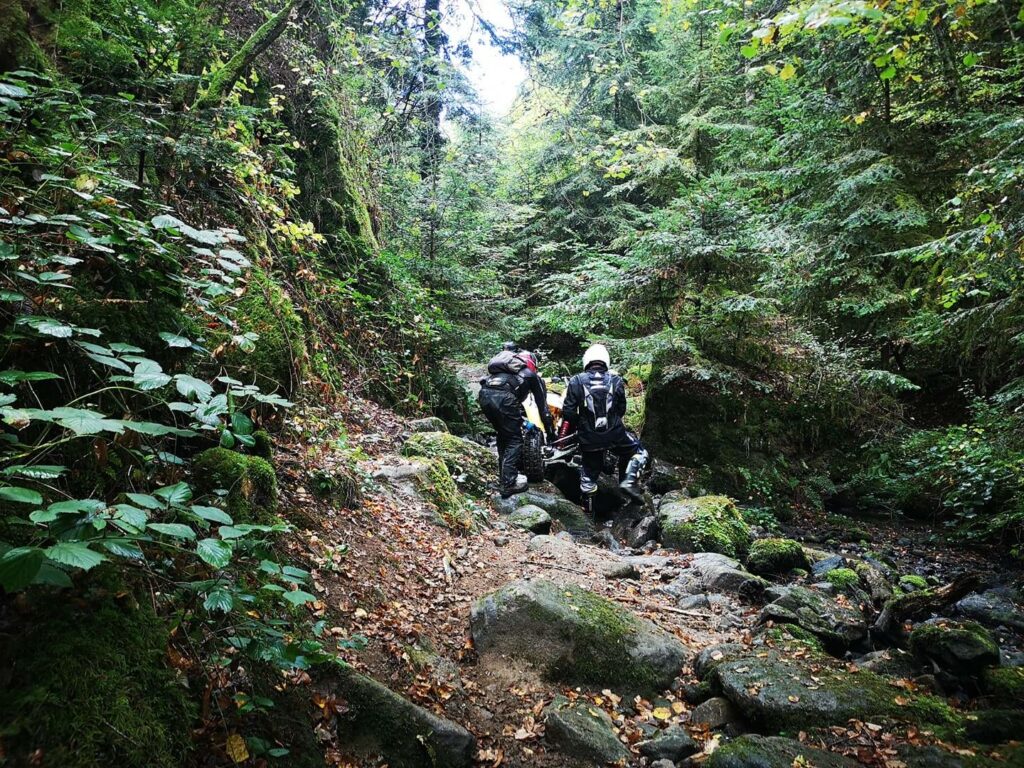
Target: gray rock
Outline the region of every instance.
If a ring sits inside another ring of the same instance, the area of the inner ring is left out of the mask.
[[[893,589],[885,571],[876,566],[870,559],[865,559],[856,569],[868,591],[871,600],[874,605],[879,606],[892,597]]]
[[[859,764],[854,760],[845,756],[806,746],[798,741],[781,737],[769,737],[751,734],[742,736],[721,746],[713,752],[705,764],[708,768],[791,768],[798,765],[814,766],[814,768],[856,768]]]
[[[845,558],[839,555],[832,555],[828,557],[811,563],[811,574],[817,579],[823,578],[828,573],[839,568],[847,567]]]
[[[918,658],[933,661],[941,669],[954,675],[975,675],[987,667],[1000,665],[1000,649],[991,634],[978,623],[970,621],[956,622],[945,619],[932,619],[914,628],[909,637],[909,648]]]
[[[615,538],[609,529],[602,527],[592,538],[592,542],[598,546],[609,550],[614,553],[620,552],[622,548],[620,544]]]
[[[699,653],[694,662],[694,670],[697,676],[702,679],[709,678],[716,667],[727,660],[741,656],[747,651],[747,647],[738,643],[725,643],[707,647]]]
[[[979,594],[977,593],[969,595],[956,604],[957,611],[963,615],[991,627],[1003,626],[1019,630],[1024,630],[1024,609],[1017,601],[1018,597],[1012,590],[1004,589],[991,589]]]
[[[350,706],[346,715],[337,719],[339,735],[347,746],[357,753],[383,756],[394,768],[433,768],[438,765],[469,768],[474,762],[476,742],[474,737],[462,727],[414,704],[381,684],[350,669],[341,672],[338,690]]]
[[[767,582],[743,569],[738,560],[716,553],[698,553],[693,555],[689,569],[683,571],[677,579],[665,587],[665,591],[677,597],[703,592],[729,592],[738,594],[749,599],[756,599],[765,589]]]
[[[653,515],[649,515],[640,520],[629,532],[627,540],[628,545],[635,549],[641,549],[647,542],[655,540],[657,536],[657,518]]]
[[[539,580],[513,582],[476,601],[472,608],[470,622],[475,648],[482,657],[492,655],[528,661],[547,677],[567,682],[614,688],[629,692],[651,692],[666,688],[677,675],[687,656],[685,648],[674,636],[607,599],[576,586],[559,586],[549,581]]]
[[[628,759],[630,754],[614,733],[611,719],[606,713],[583,702],[572,705],[564,696],[557,696],[544,710],[546,730],[545,738],[557,749],[569,755],[602,764]]]
[[[431,416],[426,418],[416,419],[409,422],[409,427],[412,432],[450,432],[446,423],[438,417]]]
[[[651,494],[660,495],[675,491],[682,491],[685,484],[685,477],[681,469],[656,458],[653,462],[652,472],[648,484]]]
[[[581,531],[592,530],[592,526],[585,516],[581,507],[560,496],[553,493],[545,493],[531,489],[513,497],[516,501],[516,508],[529,504],[539,507],[548,513],[553,519],[558,520],[570,531]]]
[[[495,546],[499,547],[503,547],[508,545],[509,541],[509,536],[502,535],[498,536],[493,539]]]
[[[655,734],[651,739],[639,742],[636,746],[642,755],[652,760],[658,760],[679,761],[695,753],[700,749],[697,744],[681,726],[673,725]]]
[[[919,672],[918,667],[915,663],[913,656],[897,648],[874,651],[855,659],[854,662],[860,669],[895,678],[911,678]]]
[[[603,574],[605,578],[610,580],[619,579],[639,579],[641,575],[638,569],[634,564],[627,562],[609,564],[603,570]]]
[[[552,519],[547,511],[535,505],[527,504],[515,509],[509,514],[507,520],[510,525],[537,534],[548,534],[552,524]]]
[[[867,637],[867,624],[863,613],[849,604],[841,603],[819,592],[803,587],[795,586],[787,588],[781,596],[763,609],[760,618],[761,622],[772,621],[795,624],[821,638],[826,644],[838,648],[845,648]]]
[[[659,759],[651,762],[650,768],[676,768],[676,763],[671,760],[667,759]]]
[[[713,697],[697,706],[690,714],[690,723],[705,725],[708,729],[713,730],[723,727],[740,719],[740,715],[728,700],[723,697]]]

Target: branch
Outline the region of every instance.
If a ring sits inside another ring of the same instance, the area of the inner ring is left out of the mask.
[[[251,36],[228,61],[225,65],[215,72],[211,78],[209,87],[197,102],[196,106],[200,108],[216,107],[230,93],[236,83],[248,70],[253,63],[285,30],[292,10],[300,3],[304,5],[307,0],[287,0],[285,6],[256,30]]]

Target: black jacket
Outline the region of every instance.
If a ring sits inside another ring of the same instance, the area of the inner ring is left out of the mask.
[[[563,402],[563,416],[578,432],[581,450],[602,450],[617,444],[626,439],[626,431],[623,419],[626,412],[626,399],[625,386],[622,378],[614,374],[609,374],[612,400],[608,415],[608,426],[603,432],[596,429],[594,415],[587,406],[585,385],[591,374],[592,368],[575,376],[568,382]],[[603,365],[596,369],[605,372]]]
[[[524,368],[517,374],[501,374],[485,377],[481,381],[482,393],[488,388],[486,382],[498,378],[503,379],[507,384],[498,391],[511,392],[520,403],[532,394],[540,412],[544,429],[549,433],[553,433],[554,429],[553,421],[547,406],[546,388],[540,376],[528,368]]]

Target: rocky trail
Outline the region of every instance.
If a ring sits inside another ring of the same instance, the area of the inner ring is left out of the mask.
[[[1014,764],[1024,758],[1016,739],[1024,732],[1024,624],[1019,574],[983,553],[940,546],[927,530],[895,521],[805,515],[772,534],[749,523],[730,499],[685,489],[685,475],[661,466],[646,506],[620,509],[599,531],[586,532],[579,508],[548,482],[504,502],[488,490],[495,458],[489,449],[450,434],[436,418],[408,423],[366,402],[350,401],[343,412],[307,416],[291,462],[282,459],[283,497],[301,524],[288,545],[311,565],[324,632],[361,646],[344,651],[351,668],[289,682],[311,695],[318,711],[314,729],[336,766],[691,766],[941,766]],[[349,486],[354,478],[359,492],[323,494],[312,487]],[[359,459],[354,467],[336,461],[339,442]]]

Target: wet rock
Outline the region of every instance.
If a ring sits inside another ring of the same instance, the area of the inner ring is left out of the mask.
[[[815,579],[819,579],[824,578],[826,574],[833,570],[846,567],[846,559],[839,555],[831,555],[827,557],[816,561],[811,564],[811,573]]]
[[[999,588],[969,595],[955,605],[959,613],[969,618],[991,627],[1003,626],[1019,630],[1024,630],[1024,610],[1019,603],[1020,596],[1012,590],[1004,588]]]
[[[662,545],[686,552],[713,552],[735,557],[744,556],[751,541],[750,530],[732,500],[724,496],[703,496],[692,499],[679,498],[674,491],[664,497],[658,509],[658,520]]]
[[[409,429],[413,432],[448,432],[450,431],[446,423],[438,417],[433,416],[409,421]]]
[[[518,659],[531,663],[545,676],[560,681],[614,688],[630,692],[649,692],[667,687],[678,673],[687,655],[685,648],[674,636],[612,602],[576,586],[561,587],[545,580],[513,582],[476,601],[472,608],[470,622],[475,648],[480,655]]]
[[[773,574],[783,574],[797,568],[805,569],[810,566],[800,544],[794,540],[781,538],[765,538],[756,540],[751,544],[746,563],[748,569],[753,573],[762,575]]]
[[[698,553],[693,556],[689,569],[684,570],[679,577],[665,587],[665,591],[677,597],[704,592],[729,592],[738,594],[748,599],[756,599],[762,594],[767,584],[763,579],[744,570],[737,560],[715,553]]]
[[[697,744],[681,726],[672,725],[656,734],[653,738],[640,742],[636,745],[641,755],[655,761],[662,760],[679,761],[696,753],[699,748]]]
[[[410,457],[422,457],[428,459],[440,459],[445,464],[460,490],[477,497],[482,497],[486,495],[488,484],[494,481],[496,476],[496,457],[492,451],[470,440],[439,431],[414,433],[403,445],[401,451],[402,455]]]
[[[907,692],[898,694],[888,679],[867,671],[850,672],[844,664],[804,643],[790,642],[771,646],[752,646],[739,651],[719,648],[723,658],[706,666],[707,677],[740,712],[744,717],[758,727],[774,731],[843,724],[851,717],[867,720],[878,718],[904,719],[921,724],[948,724],[953,717],[946,703],[934,697]]]
[[[806,746],[798,741],[780,737],[769,737],[751,734],[743,736],[721,746],[713,752],[705,764],[708,768],[792,768],[799,765],[814,766],[814,768],[856,768],[859,764],[852,759],[845,756]]]
[[[821,593],[804,587],[795,586],[787,588],[777,599],[762,610],[760,621],[790,622],[797,625],[821,638],[827,645],[838,648],[845,648],[862,640],[867,636],[867,623],[861,611],[848,604],[844,604]]]
[[[347,747],[358,753],[383,755],[394,768],[432,768],[440,764],[457,768],[473,766],[475,754],[476,739],[462,727],[420,707],[375,681],[350,669],[343,670],[337,690],[349,705],[348,711],[337,719],[339,735]]]
[[[553,521],[548,512],[535,505],[527,504],[514,509],[508,516],[507,520],[510,525],[537,534],[548,534]]]
[[[592,526],[583,513],[582,508],[563,497],[554,493],[548,493],[530,489],[525,492],[511,497],[513,509],[528,505],[536,506],[547,512],[555,520],[559,520],[569,531],[581,531],[592,530]],[[509,505],[499,505],[496,501],[496,508],[500,512]]]
[[[634,549],[638,549],[644,546],[648,542],[657,539],[657,517],[652,514],[640,520],[630,531],[627,538],[628,545]]]
[[[690,714],[690,723],[704,725],[710,730],[716,730],[736,721],[740,718],[739,714],[728,699],[719,696],[711,698],[697,706]]]
[[[953,675],[975,675],[987,667],[997,666],[1000,662],[999,647],[989,632],[976,622],[954,622],[947,619],[935,619],[917,626],[910,634],[909,648],[919,659],[933,661],[939,668]]]
[[[628,759],[630,754],[614,733],[611,719],[606,713],[583,702],[572,704],[564,696],[557,696],[544,710],[546,730],[545,738],[555,748],[569,755],[600,764]]]

